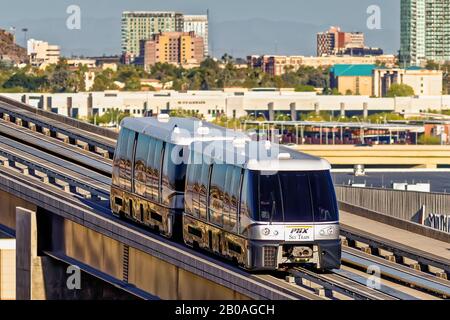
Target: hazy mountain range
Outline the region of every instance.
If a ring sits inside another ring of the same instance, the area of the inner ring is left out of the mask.
[[[317,0],[313,3],[302,0],[280,0],[271,7],[265,0],[251,0],[240,1],[230,0],[226,2],[214,0],[168,0],[164,1],[154,0],[150,1],[132,0],[125,1],[109,0],[88,1],[78,0],[82,5],[100,8],[101,4],[106,5],[98,13],[92,9],[82,11],[82,30],[67,30],[65,8],[71,1],[65,0],[46,0],[34,1],[17,0],[0,11],[0,28],[9,29],[10,26],[17,26],[17,41],[23,45],[25,35],[19,30],[25,26],[29,29],[27,37],[44,40],[60,45],[64,55],[107,55],[120,53],[120,15],[123,10],[174,10],[190,13],[204,13],[207,7],[211,9],[210,26],[210,47],[215,56],[220,56],[226,52],[236,57],[244,57],[249,54],[269,54],[314,55],[316,50],[315,36],[317,32],[326,30],[330,25],[340,25],[345,31],[363,31],[366,35],[366,42],[368,46],[381,47],[388,53],[396,53],[399,46],[399,5],[391,0],[378,0],[382,5],[383,29],[371,31],[366,28],[367,15],[365,9],[374,1],[366,0],[341,0],[341,5],[336,5],[337,1],[329,0]],[[19,10],[20,3],[30,3],[30,11]],[[45,12],[35,3],[50,4]],[[236,11],[224,4],[229,2],[236,4]],[[320,3],[328,4],[328,9],[325,4],[322,9]],[[174,6],[170,6],[170,2],[174,2]]]

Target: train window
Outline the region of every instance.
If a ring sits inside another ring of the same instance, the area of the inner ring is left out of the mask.
[[[186,184],[184,201],[185,205],[185,212],[191,214],[193,214],[193,200],[194,194],[193,196],[194,189],[193,184],[194,186],[193,176],[195,169],[196,168],[192,165],[188,166],[186,174]]]
[[[146,183],[147,177],[146,178],[147,166],[147,159],[149,151],[150,143],[150,137],[142,134],[140,134],[138,138],[136,149],[135,164],[135,171],[134,175],[135,181],[135,192],[140,195],[145,196],[146,187]]]
[[[211,222],[222,227],[223,223],[224,196],[224,184],[226,177],[226,172],[227,166],[223,164],[214,164],[211,177],[210,196],[209,214],[209,218]]]
[[[283,222],[283,203],[281,200],[281,188],[279,176],[276,174],[261,174],[259,177],[259,205],[260,221],[264,221]]]
[[[201,165],[190,165],[188,169],[186,188],[185,197],[186,211],[197,217],[198,217],[199,213],[200,178],[201,176]]]
[[[230,226],[232,230],[235,230],[237,221],[238,209],[239,208],[238,204],[240,200],[239,198],[239,194],[241,179],[241,168],[239,167],[233,167],[233,172],[231,186],[231,198],[230,219]]]
[[[256,198],[258,193],[257,174],[254,172],[247,170],[245,170],[243,179],[241,195],[241,206],[240,215],[250,218],[258,220],[258,217],[256,207]]]
[[[329,172],[280,172],[270,175],[266,175],[262,172],[258,174],[259,180],[258,186],[259,190],[254,194],[259,194],[258,199],[259,215],[256,217],[262,221],[285,222],[312,222],[317,221],[321,222],[338,221],[338,213],[335,193]],[[254,173],[247,173],[244,182],[242,194],[242,214],[245,214],[245,210],[250,210],[248,203],[252,198],[248,190],[252,184],[249,177]]]
[[[315,221],[319,222],[323,222],[338,221],[338,213],[336,197],[331,176],[328,172],[315,172],[310,174],[311,190],[313,195],[314,211],[314,217]]]
[[[172,198],[173,194],[177,192],[184,192],[185,184],[185,180],[186,166],[182,159],[180,161],[180,155],[183,156],[184,154],[181,150],[184,148],[181,146],[171,144],[167,144],[165,150],[163,164],[163,178],[162,182],[163,202],[168,205],[169,203],[169,199]]]
[[[232,191],[231,190],[232,176],[233,172],[232,171],[233,167],[231,166],[226,166],[226,169],[225,178],[223,182],[224,189],[223,192],[223,222],[226,229],[230,228],[230,220],[231,200],[231,195]]]
[[[121,150],[123,150],[125,142],[128,138],[128,131],[130,130],[123,128],[120,132],[114,156],[113,167],[112,184],[117,186],[121,186],[120,176],[121,156]]]
[[[132,162],[134,144],[135,136],[135,132],[127,129],[123,129],[125,130],[123,140],[120,147],[120,162],[119,169],[120,183],[121,187],[128,191],[131,191],[131,180]]]
[[[159,176],[161,161],[162,146],[162,142],[153,138],[149,137],[149,141],[148,153],[146,163],[146,196],[153,200],[157,200],[159,196]]]
[[[236,226],[237,216],[238,203],[240,182],[241,168],[233,166],[229,165],[231,166],[227,166],[227,172],[225,182],[224,207],[224,224],[227,229],[233,232]]]
[[[284,222],[313,222],[313,207],[311,195],[311,190],[309,182],[309,174],[301,172],[281,172],[275,176],[279,177],[283,197],[282,198],[282,203],[284,207]]]
[[[206,221],[207,219],[207,208],[208,190],[210,182],[209,183],[210,177],[210,166],[206,164],[202,164],[201,167],[201,175],[199,189],[200,194],[199,195],[199,204],[200,218],[201,218]]]

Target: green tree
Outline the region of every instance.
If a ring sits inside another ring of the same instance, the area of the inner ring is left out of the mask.
[[[10,77],[10,78],[3,83],[3,88],[7,89],[11,89],[15,88],[24,91],[29,91],[34,92],[46,87],[48,83],[46,76],[39,76],[29,75],[22,72],[18,72]]]
[[[309,85],[299,85],[295,87],[295,91],[298,92],[314,92],[315,90],[315,88],[313,86]]]
[[[404,84],[392,84],[387,93],[387,97],[404,97],[413,96],[415,95],[414,90],[411,86]]]

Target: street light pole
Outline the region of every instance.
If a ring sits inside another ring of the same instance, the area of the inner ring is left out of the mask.
[[[26,49],[27,46],[27,36],[28,28],[22,28],[22,30],[24,33],[24,45]]]

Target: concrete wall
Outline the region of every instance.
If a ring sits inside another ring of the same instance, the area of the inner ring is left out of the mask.
[[[134,296],[114,286],[86,273],[80,273],[80,289],[75,289],[69,288],[67,284],[69,276],[73,273],[67,273],[68,264],[62,262],[54,259],[43,254],[43,250],[50,237],[45,220],[41,222],[43,213],[17,208],[16,236],[17,250],[15,250],[16,272],[15,282],[16,286],[16,298],[19,300],[64,300],[68,299],[87,300],[99,300],[106,299],[123,300],[136,299]],[[10,274],[9,281],[14,278]],[[98,257],[103,257],[100,252]],[[92,246],[96,243],[92,241]]]
[[[16,207],[20,207],[35,211],[37,210],[36,206],[25,201],[15,196],[1,190],[0,191],[0,224],[14,230],[16,227],[16,215],[15,213]]]
[[[240,300],[249,298],[229,289],[202,278],[153,256],[131,247],[125,248],[123,244],[117,241],[71,221],[64,220],[56,216],[52,216],[52,251],[62,254],[88,265],[98,270],[154,295],[162,299],[192,299],[196,300],[219,299],[235,299]],[[125,253],[124,249],[128,249],[128,262],[124,257]],[[124,273],[126,266],[129,271]]]

